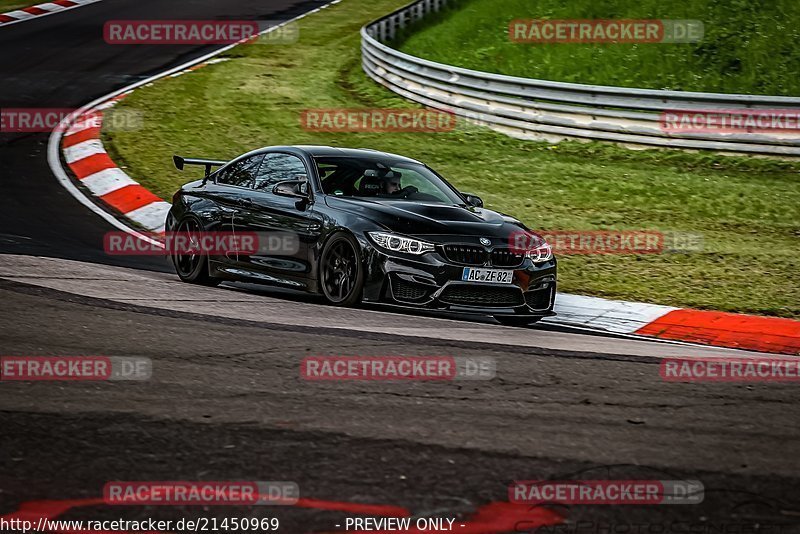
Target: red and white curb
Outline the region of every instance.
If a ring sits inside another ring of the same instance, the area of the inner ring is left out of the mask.
[[[0,14],[0,27],[56,13],[94,3],[102,0],[53,0],[53,1]]]
[[[106,152],[101,140],[104,111],[114,106],[133,91],[128,91],[118,95],[103,103],[75,115],[68,124],[60,143],[63,158],[80,185],[87,189],[100,203],[134,223],[136,227],[151,232],[164,233],[166,218],[171,205],[142,186],[116,165]],[[170,77],[177,77],[209,65],[219,63],[228,60],[223,58],[206,61],[171,74]]]
[[[167,214],[171,205],[152,193],[131,178],[112,161],[105,150],[100,138],[103,118],[103,110],[118,101],[119,97],[104,107],[97,108],[80,116],[64,134],[62,142],[63,157],[76,179],[84,187],[101,202],[145,230],[153,232],[163,232]]]
[[[556,300],[557,317],[544,320],[552,323],[622,334],[626,334],[723,347],[780,354],[800,355],[800,321],[789,319],[748,315],[723,312],[698,310],[564,294],[559,294]]]
[[[128,221],[151,232],[162,232],[170,204],[147,190],[116,166],[104,149],[100,137],[104,109],[111,107],[135,89],[161,78],[179,76],[224,59],[210,59],[216,55],[233,47],[229,45],[203,57],[113,93],[86,106],[69,122],[63,124],[64,134],[55,133],[50,140],[48,155],[51,168],[60,182],[75,198],[114,226],[148,241],[153,240],[124,221]],[[560,293],[556,300],[557,317],[547,318],[545,322],[597,331],[781,354],[800,355],[800,321],[787,319],[687,309],[566,294]],[[102,210],[79,190],[63,170],[61,163],[62,156],[79,183],[102,203],[123,216],[124,222]]]

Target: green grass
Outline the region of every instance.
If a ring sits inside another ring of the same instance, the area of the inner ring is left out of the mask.
[[[796,0],[535,0],[462,0],[458,8],[427,22],[421,32],[415,28],[401,47],[403,51],[432,60],[473,69],[526,77],[578,83],[691,91],[786,95],[800,96],[800,3]],[[589,44],[585,43],[551,44],[516,43],[508,38],[508,24],[515,19],[692,19],[704,21],[705,37],[700,43],[666,44]]]
[[[40,3],[44,3],[45,0],[37,1],[39,0],[0,0],[0,13],[8,12],[35,5]]]
[[[421,159],[442,172],[460,189],[481,195],[489,207],[514,215],[536,229],[651,229],[699,233],[705,237],[705,249],[702,253],[637,256],[563,256],[560,265],[560,289],[567,292],[665,304],[800,318],[800,164],[770,160],[668,151],[633,151],[611,145],[568,142],[554,145],[516,140],[484,128],[463,126],[449,133],[319,133],[302,130],[299,119],[302,110],[312,108],[404,108],[412,105],[368,79],[361,70],[358,31],[362,24],[400,6],[406,0],[346,0],[300,21],[300,41],[294,46],[249,45],[230,50],[230,60],[141,88],[115,108],[113,114],[129,109],[142,113],[146,127],[140,131],[104,132],[104,139],[112,157],[140,182],[168,200],[180,185],[198,176],[198,172],[179,173],[171,163],[173,153],[197,157],[230,158],[257,147],[278,144],[323,144],[381,149]]]

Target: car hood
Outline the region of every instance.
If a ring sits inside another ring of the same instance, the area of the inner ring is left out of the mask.
[[[326,197],[326,202],[329,207],[345,211],[369,219],[391,231],[412,236],[425,236],[437,242],[436,236],[451,236],[455,235],[492,237],[506,239],[514,233],[526,229],[521,223],[513,218],[488,209],[434,203],[376,199]]]

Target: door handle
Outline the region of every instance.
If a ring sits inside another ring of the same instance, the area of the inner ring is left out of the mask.
[[[241,199],[237,199],[237,204],[241,206],[248,207],[250,207],[254,205],[253,201],[249,199],[245,198],[239,198]]]

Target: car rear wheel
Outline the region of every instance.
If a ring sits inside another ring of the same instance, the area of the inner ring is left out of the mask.
[[[324,247],[321,255],[319,269],[321,291],[330,304],[341,306],[352,306],[357,304],[361,301],[364,283],[364,270],[358,254],[358,245],[355,239],[346,233],[338,233],[331,237]]]
[[[493,316],[497,321],[506,326],[521,327],[530,325],[540,321],[541,317],[507,316]]]
[[[210,276],[209,271],[208,256],[201,253],[199,244],[202,233],[200,224],[195,218],[187,218],[180,223],[177,229],[177,235],[188,235],[189,238],[190,248],[196,249],[192,253],[180,254],[179,251],[172,251],[171,257],[177,273],[180,279],[184,282],[208,286],[217,286],[222,280]]]

